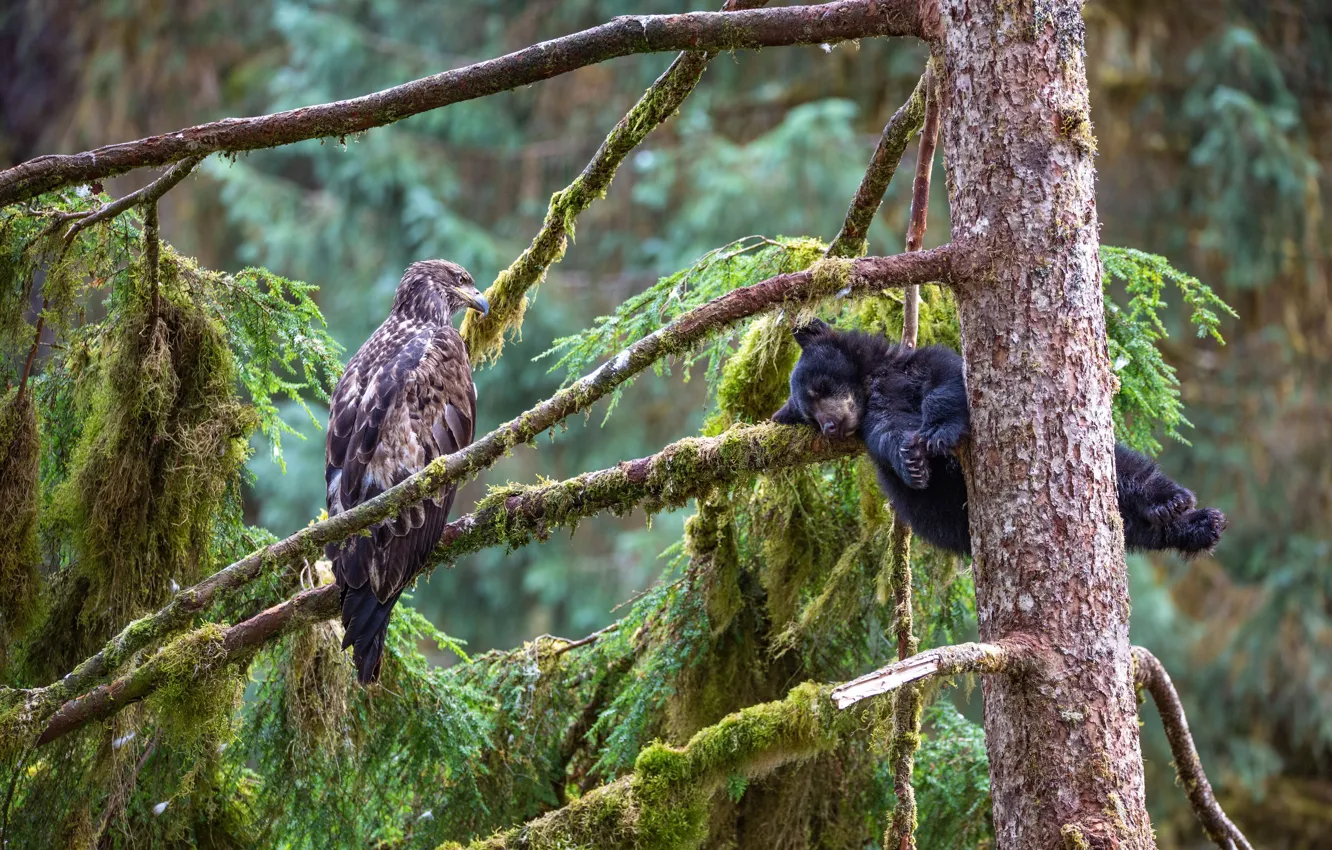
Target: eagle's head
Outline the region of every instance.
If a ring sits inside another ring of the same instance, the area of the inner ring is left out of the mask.
[[[470,274],[459,265],[442,259],[435,259],[416,262],[409,266],[397,287],[392,311],[437,321],[447,321],[457,312],[467,306],[487,316],[489,309],[488,302],[477,288]]]

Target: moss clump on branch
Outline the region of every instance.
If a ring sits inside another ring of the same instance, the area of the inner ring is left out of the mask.
[[[6,667],[9,647],[30,625],[36,613],[40,587],[37,531],[39,452],[36,413],[31,392],[19,392],[16,388],[0,399],[0,588],[0,669]]]
[[[684,747],[674,748],[658,742],[639,754],[631,775],[590,792],[569,805],[518,828],[469,845],[446,843],[439,850],[492,850],[630,846],[646,850],[682,850],[700,845],[707,835],[711,799],[727,788],[733,778],[756,779],[783,765],[830,751],[859,721],[854,713],[840,712],[829,702],[828,688],[808,683],[796,687],[782,700],[751,706],[697,732]]]
[[[247,455],[247,437],[257,424],[257,416],[236,397],[236,367],[222,328],[180,285],[177,257],[163,253],[156,300],[141,267],[116,294],[115,322],[92,359],[96,372],[78,405],[84,418],[81,435],[73,451],[68,478],[53,495],[52,516],[71,541],[75,564],[61,573],[61,583],[86,587],[53,626],[75,630],[50,644],[60,648],[47,666],[66,667],[94,648],[122,624],[164,603],[176,585],[186,584],[210,570],[214,520]]]

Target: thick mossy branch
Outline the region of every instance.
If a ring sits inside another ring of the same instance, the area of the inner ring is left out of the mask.
[[[769,424],[733,429],[715,438],[686,438],[651,456],[544,486],[499,488],[480,502],[475,512],[448,524],[435,554],[434,563],[446,562],[490,546],[517,547],[546,536],[558,526],[575,526],[580,520],[608,510],[621,516],[638,506],[653,513],[709,493],[716,485],[740,476],[845,457],[863,450],[857,440],[825,440],[809,429]],[[338,587],[330,585],[307,591],[227,630],[224,636],[228,663],[234,663],[273,639],[313,622],[338,615]],[[45,743],[93,721],[103,719],[155,691],[166,679],[158,659],[166,647],[129,673],[64,704],[47,725],[39,740]],[[2,692],[13,708],[8,724],[0,727],[0,749],[21,746],[51,712],[43,714],[55,686],[41,690]]]
[[[864,176],[847,212],[842,228],[829,246],[828,255],[838,257],[858,257],[866,251],[869,228],[912,136],[921,129],[925,114],[925,79],[923,75],[909,98],[894,114],[885,126]]]
[[[355,98],[250,118],[228,119],[77,154],[38,157],[0,173],[0,207],[58,188],[116,175],[138,168],[164,165],[194,156],[277,147],[308,139],[344,137],[434,109],[524,86],[616,57],[650,52],[721,51],[836,42],[870,37],[923,35],[917,0],[842,0],[821,5],[730,12],[618,17],[605,24],[496,58]]]
[[[467,845],[474,850],[495,850],[630,846],[648,850],[698,847],[706,837],[711,797],[722,791],[733,777],[753,779],[783,765],[831,750],[860,720],[835,709],[830,701],[828,687],[807,683],[794,688],[783,700],[747,707],[696,733],[682,749],[654,743],[639,755],[631,775],[594,790],[565,807],[507,832]],[[447,843],[439,850],[459,850],[463,845]]]
[[[528,248],[484,292],[491,309],[486,315],[468,311],[461,328],[473,366],[499,358],[506,336],[515,335],[520,329],[528,303],[527,292],[542,282],[550,266],[562,259],[569,240],[574,238],[575,219],[597,199],[604,197],[619,166],[633,149],[677,110],[697,84],[716,51],[681,53],[612,130],[579,176],[564,189],[552,195],[544,223]],[[731,0],[722,11],[762,6],[766,0]]]
[[[1135,666],[1135,679],[1137,686],[1151,694],[1159,711],[1176,766],[1179,784],[1184,788],[1191,807],[1208,837],[1222,850],[1252,850],[1250,843],[1224,812],[1216,799],[1200,761],[1179,696],[1161,662],[1149,650],[1136,646],[1132,649]]]
[[[179,636],[160,648],[126,675],[64,704],[49,721],[37,739],[38,744],[47,743],[91,722],[104,719],[164,688],[174,689],[178,697],[189,689],[211,685],[223,668],[245,665],[259,647],[299,626],[325,619],[337,612],[337,587],[330,585],[303,592],[287,602],[229,628],[216,624],[208,624]],[[13,745],[15,736],[35,728],[40,719],[27,712],[15,712],[7,706],[6,724],[0,728],[0,751],[6,751]]]
[[[730,292],[680,316],[665,327],[636,342],[589,375],[456,453],[437,459],[421,471],[377,497],[336,516],[312,524],[289,537],[253,553],[178,594],[159,612],[129,624],[101,650],[56,683],[27,692],[27,710],[45,719],[64,702],[102,681],[132,654],[186,628],[203,609],[228,593],[244,587],[260,577],[306,559],[313,561],[325,544],[345,539],[448,486],[480,473],[513,448],[529,441],[574,413],[584,410],[640,372],[665,357],[685,353],[704,340],[762,312],[809,303],[845,290],[850,295],[861,295],[926,281],[952,282],[970,269],[969,255],[948,246],[913,254],[839,261],[834,274],[821,268],[781,275]]]
[[[844,709],[869,697],[894,691],[905,684],[932,677],[956,675],[962,673],[999,673],[1023,662],[1030,654],[1029,648],[1019,641],[1006,640],[997,644],[971,643],[933,648],[860,677],[835,688],[830,695],[838,707]]]

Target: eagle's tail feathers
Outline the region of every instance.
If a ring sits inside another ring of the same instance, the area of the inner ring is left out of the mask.
[[[343,648],[352,647],[358,680],[363,685],[378,681],[390,612],[396,603],[397,595],[382,603],[376,597],[368,583],[358,588],[347,588],[342,595],[342,619],[345,630]]]

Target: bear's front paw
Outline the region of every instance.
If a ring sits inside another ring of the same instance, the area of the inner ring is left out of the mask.
[[[1158,527],[1165,527],[1196,505],[1196,499],[1193,493],[1186,489],[1180,487],[1169,498],[1149,507],[1146,513],[1149,522]]]
[[[904,466],[907,474],[904,479],[908,486],[914,489],[920,490],[927,489],[929,482],[930,472],[925,441],[918,432],[911,437],[907,443],[901,449]]]
[[[1187,557],[1192,557],[1213,551],[1228,523],[1221,511],[1209,508],[1186,511],[1176,520],[1174,527],[1175,544],[1179,551]]]
[[[917,437],[923,444],[926,455],[932,457],[945,457],[953,454],[965,436],[964,429],[949,425],[942,426],[926,426],[918,432]]]

